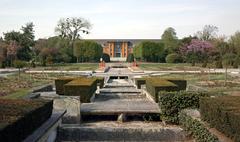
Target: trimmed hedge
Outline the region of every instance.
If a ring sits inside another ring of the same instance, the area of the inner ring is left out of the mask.
[[[187,81],[185,80],[173,78],[167,78],[166,80],[171,82],[177,85],[180,91],[181,90],[186,90],[187,86]]]
[[[234,96],[220,96],[222,97],[208,98],[201,98],[200,103],[200,108],[201,116],[202,120],[207,121],[213,127],[214,127],[225,134],[231,138],[235,141],[240,141],[240,97]]]
[[[32,100],[16,100],[4,99],[0,99],[0,140],[1,140],[5,142],[15,142],[22,141],[28,136],[35,130],[39,127],[51,116],[52,112],[53,105],[53,101],[39,100],[40,99]]]
[[[104,84],[104,77],[94,77],[97,81],[97,85],[101,87],[99,88],[103,88]]]
[[[55,80],[56,92],[56,93],[60,95],[64,95],[64,85],[73,80],[74,80],[74,78],[66,77],[62,77],[64,78],[59,78]]]
[[[199,142],[217,142],[219,141],[217,137],[210,132],[209,131],[203,123],[197,119],[192,117],[187,114],[186,110],[184,110],[180,112],[179,117],[179,121],[182,126],[183,126],[186,131],[191,133],[195,139]]]
[[[146,89],[154,99],[156,103],[157,101],[158,103],[158,92],[163,91],[179,91],[179,89],[177,85],[173,83],[166,80],[164,80],[157,78],[150,78],[146,79]]]
[[[179,122],[179,120],[178,115],[181,110],[187,108],[199,108],[199,103],[200,97],[205,97],[210,96],[205,92],[191,92],[185,91],[173,92],[169,92],[163,91],[165,92],[159,92],[159,105],[162,112],[162,116],[163,120],[169,123],[178,124]]]
[[[64,85],[64,95],[69,96],[80,96],[81,103],[86,103],[90,102],[90,99],[95,92],[97,88],[97,79],[95,78],[81,78],[74,80]]]
[[[146,78],[135,78],[135,83],[138,89],[141,89],[141,85],[142,85],[146,84]]]

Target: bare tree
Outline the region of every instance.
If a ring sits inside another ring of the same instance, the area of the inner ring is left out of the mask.
[[[218,29],[219,28],[213,25],[206,25],[204,26],[202,31],[198,31],[196,34],[197,37],[202,40],[206,41],[214,39],[217,35]]]

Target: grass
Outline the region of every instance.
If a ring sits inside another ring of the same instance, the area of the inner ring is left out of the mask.
[[[196,70],[203,69],[201,66],[203,65],[201,64],[196,64],[196,66],[191,66],[191,64],[189,63],[140,63],[139,67],[144,70],[152,70],[154,71],[165,70],[163,71],[168,70],[194,70],[192,71]]]
[[[69,70],[74,71],[88,71],[88,70],[92,71],[97,69],[98,67],[98,63],[71,63],[73,64],[67,63],[69,64],[54,64],[50,66],[44,67],[38,67],[31,69],[34,70],[62,70],[71,71]]]
[[[198,86],[211,92],[222,92],[220,93],[226,92],[230,93],[236,91],[240,91],[240,78],[228,76],[228,82],[227,86],[224,86],[225,74],[167,74],[160,77],[165,78],[181,78],[187,80],[188,85],[189,84]]]
[[[46,84],[50,83],[52,81],[50,77],[48,78],[44,78],[41,76],[30,76],[29,74],[21,73],[20,79],[19,77],[18,79],[18,74],[13,74],[9,75],[5,78],[0,78],[0,92],[1,98],[6,98],[15,99],[24,97],[32,91],[32,88]]]
[[[8,99],[17,99],[22,98],[28,95],[32,90],[28,88],[24,88],[24,89],[15,90],[17,91],[6,96],[4,96],[1,98]]]

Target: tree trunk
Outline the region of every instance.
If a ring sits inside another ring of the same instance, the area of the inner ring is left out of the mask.
[[[225,69],[225,81],[224,86],[227,86],[227,66]]]
[[[18,68],[18,80],[20,80],[20,68]]]

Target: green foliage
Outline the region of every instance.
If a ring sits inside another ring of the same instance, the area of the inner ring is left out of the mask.
[[[0,99],[0,139],[5,141],[6,142],[13,142],[22,141],[35,130],[40,126],[51,116],[53,107],[53,101],[39,100],[40,99],[34,100],[12,99]]]
[[[223,57],[223,61],[222,62],[225,67],[226,68],[227,68],[232,65],[233,65],[234,61],[235,58],[236,60],[236,55],[232,53],[226,53]]]
[[[166,59],[166,63],[182,63],[183,62],[182,58],[179,54],[173,53],[168,55],[167,55]]]
[[[64,95],[69,96],[80,96],[81,103],[89,103],[92,96],[95,92],[97,88],[97,80],[94,78],[78,78],[80,79],[76,79],[64,85]]]
[[[74,45],[74,56],[77,57],[78,61],[88,61],[86,62],[90,61],[99,62],[100,59],[103,53],[102,48],[102,46],[101,45],[93,41],[76,41]]]
[[[32,56],[32,50],[30,48],[34,46],[35,43],[34,38],[35,38],[34,33],[34,27],[33,23],[28,23],[24,26],[22,26],[21,32],[12,31],[7,33],[4,33],[4,38],[9,44],[11,41],[15,41],[20,47],[17,51],[17,58],[20,60],[28,61],[31,60]]]
[[[162,37],[161,38],[164,44],[165,48],[168,52],[168,53],[172,53],[176,51],[178,47],[178,38],[177,38],[175,29],[171,27],[170,27],[166,29],[162,35]]]
[[[173,92],[169,92],[163,91],[165,92],[159,92],[159,105],[161,109],[162,113],[162,117],[166,122],[171,123],[178,124],[179,122],[179,120],[178,115],[181,110],[187,108],[199,108],[199,101],[200,97],[205,97],[209,95],[205,92],[189,92],[185,91]]]
[[[135,78],[135,83],[138,89],[141,89],[141,86],[146,84],[146,78]]]
[[[166,80],[165,80],[158,78],[147,78],[146,81],[146,89],[153,98],[155,101],[156,102],[160,101],[158,99],[158,92],[161,91],[179,91],[179,89],[177,85],[173,83]]]
[[[129,62],[134,62],[134,56],[131,52],[130,54],[128,54],[126,61]]]
[[[103,52],[102,58],[104,62],[110,62],[110,56],[108,54],[104,53]]]
[[[200,101],[200,111],[202,120],[207,121],[213,127],[217,129],[233,139],[235,141],[240,141],[240,113],[239,115],[240,109],[240,97],[234,96],[220,96],[222,97],[208,98],[202,98]]]
[[[27,64],[25,61],[18,60],[15,60],[13,64],[14,66],[15,67],[20,69],[28,65]]]
[[[59,78],[55,80],[56,93],[60,95],[63,95],[64,93],[64,85],[73,80],[74,80],[74,78],[64,77],[63,78]]]
[[[97,85],[100,86],[101,89],[104,85],[104,77],[94,77],[97,81]]]
[[[199,142],[217,142],[219,141],[217,137],[209,132],[209,131],[203,123],[197,119],[193,118],[187,114],[186,110],[184,110],[180,112],[179,117],[179,123],[183,126],[186,131],[191,133],[195,139]]]
[[[134,57],[139,60],[142,60],[150,62],[159,62],[161,58],[164,53],[164,45],[163,43],[149,42],[151,41],[146,41],[144,42],[143,42],[138,45],[133,49]]]

